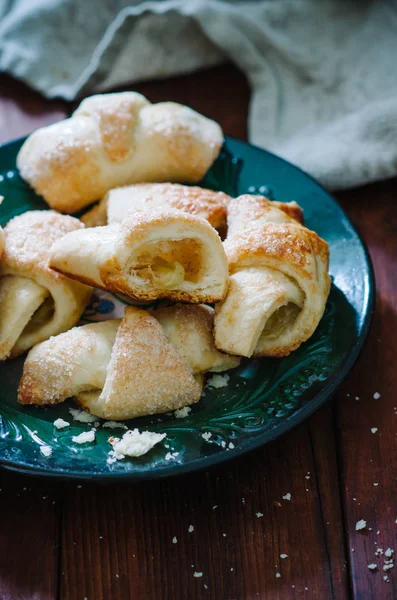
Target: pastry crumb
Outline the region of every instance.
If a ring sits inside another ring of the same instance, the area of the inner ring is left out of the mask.
[[[82,432],[82,433],[76,436],[72,436],[72,441],[79,444],[90,443],[95,441],[95,432],[96,431],[92,430],[87,432]]]
[[[40,446],[40,451],[42,455],[46,457],[50,457],[52,454],[52,447],[51,447],[48,445],[44,445]]]
[[[171,460],[176,458],[179,454],[179,452],[168,452],[165,456],[165,460]]]
[[[223,375],[215,374],[207,380],[207,385],[214,388],[219,388],[226,387],[228,384],[230,377],[228,374]]]
[[[70,423],[67,421],[61,418],[59,418],[54,421],[54,426],[59,430],[70,426]]]
[[[173,414],[174,414],[174,417],[179,419],[184,418],[186,418],[190,413],[192,409],[188,406],[183,408],[175,410]]]
[[[109,453],[111,459],[121,460],[127,456],[132,457],[138,457],[145,454],[166,437],[165,433],[160,434],[148,431],[141,432],[136,428],[133,430],[128,430],[121,438],[109,438],[109,442],[113,448],[113,454]]]
[[[69,411],[73,418],[75,420],[82,423],[93,423],[98,420],[96,416],[89,413],[87,411],[76,408],[71,407],[70,406]]]
[[[128,430],[128,426],[125,424],[121,422],[113,421],[107,421],[102,424],[102,427],[110,429],[116,429],[121,428],[127,430]]]

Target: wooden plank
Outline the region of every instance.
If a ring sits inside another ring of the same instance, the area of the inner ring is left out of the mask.
[[[35,129],[41,126],[52,123],[65,117],[66,113],[66,105],[61,101],[48,101],[22,83],[17,81],[6,75],[0,73],[0,143],[2,143],[29,134]]]
[[[0,470],[0,574],[0,600],[51,600],[57,598],[58,574],[58,539],[60,508],[58,485],[50,480],[40,480]]]
[[[392,599],[397,598],[397,569],[383,571],[384,556],[375,557],[376,549],[394,548],[397,554],[397,449],[396,444],[397,402],[396,398],[397,380],[396,358],[397,354],[397,273],[396,268],[397,246],[396,194],[397,186],[395,180],[365,187],[355,191],[337,195],[366,241],[373,261],[377,285],[376,312],[368,341],[360,359],[340,391],[338,416],[341,466],[348,541],[354,596],[358,600],[373,598]],[[361,518],[367,522],[366,530],[356,531],[355,525]],[[366,566],[375,562],[379,568],[373,572]],[[377,400],[373,396],[375,392],[382,394]],[[385,576],[389,578],[390,582],[383,581]],[[371,428],[378,429],[372,434]]]
[[[82,597],[115,600],[129,598],[156,599],[215,598],[247,598],[286,599],[310,597],[347,599],[346,582],[343,573],[343,546],[338,528],[339,512],[330,504],[322,511],[319,499],[319,490],[326,490],[331,497],[334,482],[329,479],[329,470],[324,470],[318,483],[315,476],[306,479],[307,472],[316,473],[307,424],[283,439],[242,458],[209,471],[171,479],[134,485],[117,485],[99,489],[91,485],[69,486],[66,491],[64,506],[61,599],[74,600],[77,588]],[[326,427],[322,434],[324,449],[329,445],[328,431]],[[328,532],[324,533],[324,513],[331,523]],[[328,413],[317,417],[318,424],[328,420]],[[195,577],[193,573],[202,573],[202,577]],[[283,499],[290,492],[291,500]]]

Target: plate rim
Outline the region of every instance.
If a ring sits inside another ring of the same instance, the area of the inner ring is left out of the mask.
[[[361,245],[366,263],[368,280],[368,286],[365,302],[364,316],[358,336],[348,356],[338,371],[328,378],[325,386],[313,399],[296,413],[289,416],[275,427],[256,436],[252,439],[247,439],[232,449],[225,450],[215,454],[190,460],[185,463],[173,463],[168,466],[153,467],[145,471],[105,472],[101,471],[75,470],[67,470],[39,465],[33,466],[0,456],[0,466],[8,470],[27,475],[67,480],[81,480],[107,483],[114,482],[137,482],[145,480],[157,479],[189,473],[216,466],[253,451],[281,437],[301,424],[325,404],[347,376],[357,360],[367,339],[375,308],[376,290],[376,284],[372,260],[367,246],[360,233],[356,228],[337,199],[312,176],[299,167],[272,152],[231,136],[224,136],[225,143],[229,140],[238,145],[247,146],[272,157],[281,163],[297,171],[321,189],[324,194],[337,206],[341,214],[356,235]],[[6,147],[22,143],[29,136],[23,136],[0,144],[0,151]]]

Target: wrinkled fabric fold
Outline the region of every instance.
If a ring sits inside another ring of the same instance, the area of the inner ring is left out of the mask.
[[[167,0],[160,2],[133,2],[126,0],[107,0],[94,4],[93,0],[38,0],[33,4],[28,0],[0,1],[0,69],[9,72],[49,97],[63,97],[67,100],[139,81],[187,73],[231,59],[246,75],[253,91],[249,119],[250,142],[271,150],[306,170],[330,188],[340,189],[395,175],[397,171],[397,148],[394,142],[397,125],[396,83],[392,77],[397,46],[396,30],[397,2],[361,2],[333,0],[289,0],[248,2],[225,0]]]

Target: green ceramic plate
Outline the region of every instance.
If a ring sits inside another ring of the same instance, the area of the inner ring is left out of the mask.
[[[328,241],[331,252],[332,289],[323,319],[311,339],[290,356],[282,359],[245,360],[238,369],[230,372],[230,381],[226,387],[216,389],[207,387],[203,397],[186,419],[175,419],[172,415],[135,419],[129,426],[168,434],[167,438],[146,455],[138,459],[129,459],[108,465],[106,461],[110,447],[107,441],[109,434],[118,435],[124,432],[98,427],[95,444],[77,445],[71,441],[72,436],[90,428],[71,419],[68,403],[48,409],[18,406],[16,401],[17,387],[23,364],[24,357],[0,364],[0,462],[7,468],[28,473],[61,477],[107,480],[123,479],[136,480],[186,472],[216,464],[253,449],[285,433],[301,422],[322,405],[346,375],[356,358],[367,334],[373,306],[374,283],[369,257],[359,236],[338,204],[309,176],[274,155],[239,141],[227,139],[222,153],[203,181],[204,186],[236,195],[244,193],[259,193],[280,201],[296,200],[303,208],[307,225]],[[20,178],[16,169],[16,156],[23,140],[19,140],[0,147],[0,194],[6,198],[0,208],[0,220],[3,224],[12,217],[31,209],[45,209],[46,205]],[[109,295],[97,294],[84,316],[85,321],[111,318],[120,300]],[[71,422],[71,427],[60,431],[54,429],[53,422],[59,416]],[[39,450],[42,444],[51,446],[52,454],[48,459]],[[173,458],[166,460],[167,453],[175,453]]]

